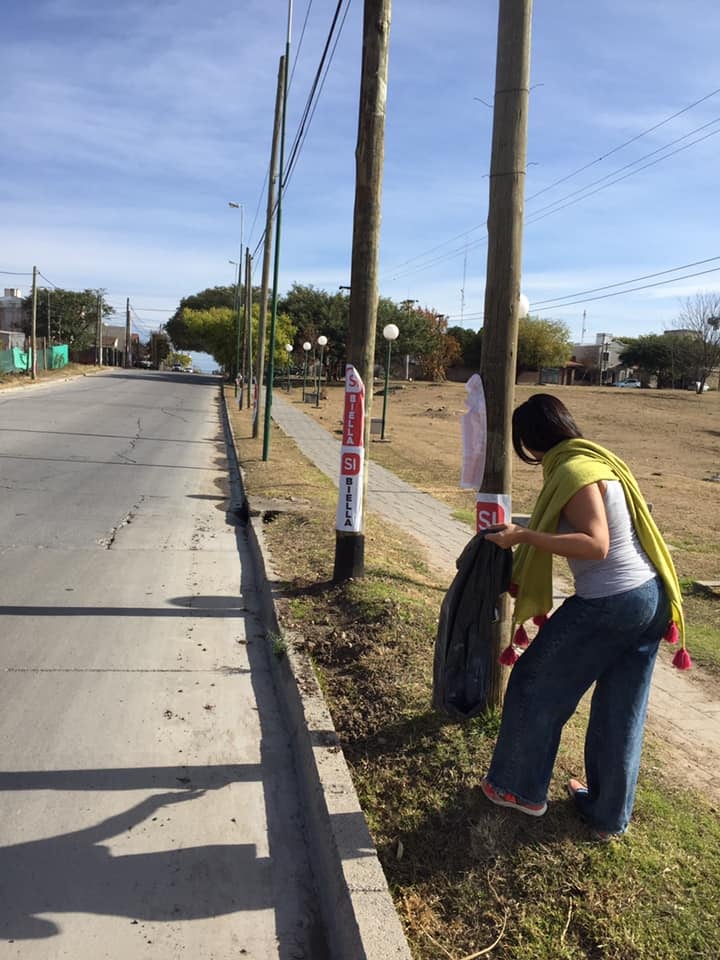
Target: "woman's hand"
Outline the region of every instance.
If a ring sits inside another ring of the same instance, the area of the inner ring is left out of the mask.
[[[489,528],[485,531],[485,539],[486,539],[504,549],[508,549],[524,541],[523,540],[526,528],[516,524],[511,523],[496,526]]]

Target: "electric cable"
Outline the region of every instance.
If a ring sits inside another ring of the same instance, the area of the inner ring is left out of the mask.
[[[526,199],[527,203],[553,188],[570,179],[587,169],[656,130],[702,103],[720,93],[720,87],[689,104],[621,144],[567,175],[559,179]],[[397,265],[383,274],[383,278],[388,278],[392,275],[393,280],[401,279],[414,273],[453,258],[465,252],[466,246],[455,249],[446,254],[428,261],[425,260],[415,268],[408,270],[401,269],[416,260],[423,258],[443,246],[482,228],[485,224],[479,224],[451,239],[437,245]],[[718,118],[698,127],[683,136],[655,150],[641,158],[614,171],[602,178],[561,198],[535,212],[526,221],[527,225],[541,218],[537,215],[549,209],[558,206],[558,211],[570,205],[563,202],[588,189],[592,186],[601,182],[655,154],[718,122]],[[467,249],[474,249],[487,241],[485,236],[467,245]],[[654,162],[659,162],[690,146],[695,145],[692,143]],[[618,180],[607,184],[608,187],[614,185]],[[579,202],[587,197],[579,197],[576,202]],[[701,142],[704,138],[699,138],[695,143]],[[651,163],[640,169],[646,169]]]

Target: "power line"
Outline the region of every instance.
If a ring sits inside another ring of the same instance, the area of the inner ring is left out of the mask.
[[[291,148],[286,170],[285,181],[280,187],[284,188],[296,159],[309,114],[318,86],[340,13],[345,0],[338,0],[317,70],[315,74],[302,116]],[[347,0],[349,6],[350,0]]]
[[[706,275],[720,271],[720,266],[716,266],[709,269],[673,277],[664,280],[632,287],[627,285],[647,279],[662,276],[692,267],[702,265],[720,260],[720,255],[624,281],[610,284],[552,299],[537,302],[532,306],[543,306],[544,312],[553,309],[561,309],[565,307],[609,298],[666,285],[682,280]],[[465,315],[465,319],[475,319],[482,318],[483,314],[479,312]],[[450,315],[447,319],[456,319],[456,315]],[[620,290],[614,289],[621,286],[629,288]],[[598,293],[598,296],[585,296],[592,293]],[[608,293],[601,292],[609,290],[615,291]]]
[[[283,182],[279,185],[279,190],[284,198],[291,177],[303,148],[315,110],[334,56],[348,13],[351,0],[338,0],[321,58],[292,144]],[[264,230],[251,256],[255,257],[264,241],[265,232]],[[346,6],[336,34],[335,30],[342,6],[346,1]],[[277,199],[273,211],[274,217],[278,204]],[[328,54],[331,44],[332,48]]]
[[[543,306],[549,303],[556,303],[562,300],[574,298],[603,291],[654,278],[697,266],[701,266],[715,261],[720,260],[720,256],[717,256],[681,265],[675,268],[671,268],[631,279],[581,291],[561,297],[549,298],[545,300],[535,301],[533,306]]]
[[[636,165],[649,158],[681,142],[694,134],[720,123],[720,116],[698,127],[686,134],[615,170],[601,178],[576,190],[536,211],[526,218],[525,225],[529,226],[582,201],[683,151],[720,133],[720,129],[714,130],[639,167]],[[401,279],[414,273],[453,258],[463,252],[464,248],[458,248],[448,253],[423,262],[417,266],[394,275],[393,280]],[[478,247],[487,241],[487,237],[483,237],[467,245],[468,249]],[[620,176],[614,176],[623,171],[629,171]]]
[[[656,130],[714,96],[720,93],[720,87],[691,103],[609,151],[599,157],[561,178],[527,198],[528,203],[542,194],[577,175],[587,169]],[[401,279],[414,273],[458,256],[465,251],[465,247],[455,249],[446,254],[421,263],[417,267],[407,270],[401,268],[416,260],[427,257],[431,253],[445,245],[468,235],[473,231],[483,228],[485,224],[478,224],[456,237],[430,248],[423,252],[399,264],[384,274],[385,279],[391,276],[393,280]],[[570,205],[563,202],[578,194],[626,169],[659,152],[718,122],[718,118],[699,127],[682,137],[670,142],[633,162],[612,172],[605,177],[573,192],[536,211],[534,215],[525,222],[529,224],[541,218],[537,215],[544,211],[557,212],[549,208],[562,204],[564,206],[558,206],[558,211]],[[704,137],[664,157],[658,159],[655,163],[668,158],[681,150],[700,142]],[[473,248],[481,245],[486,241],[486,237],[482,237],[467,246]],[[620,180],[616,180],[605,185],[609,187]],[[655,164],[651,163],[639,169],[645,169]],[[583,196],[578,198],[576,202],[587,198]],[[715,135],[712,133],[707,136]]]
[[[529,202],[544,193],[565,182],[635,142],[651,133],[695,107],[720,93],[720,87],[698,99],[657,123],[572,172],[555,181],[526,199]]]

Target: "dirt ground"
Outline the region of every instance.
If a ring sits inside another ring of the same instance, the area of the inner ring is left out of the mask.
[[[709,581],[720,580],[720,394],[714,391],[701,396],[686,391],[621,389],[593,387],[515,386],[516,405],[535,392],[549,392],[563,399],[586,437],[609,448],[628,463],[653,509],[654,517],[672,550],[679,577]],[[466,389],[463,383],[397,382],[393,382],[387,406],[386,433],[391,443],[372,442],[369,456],[411,483],[460,510],[473,512],[474,492],[459,488],[462,453],[461,418],[466,411]],[[542,482],[540,469],[526,465],[513,456],[513,511],[529,512]],[[330,385],[318,408],[307,402],[303,409],[332,432],[339,432],[342,416],[343,384]],[[372,417],[382,417],[383,385],[376,384]],[[294,388],[289,399],[301,402],[301,390]]]

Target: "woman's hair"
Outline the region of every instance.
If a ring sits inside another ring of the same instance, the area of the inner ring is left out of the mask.
[[[581,438],[582,434],[570,413],[563,403],[555,397],[547,394],[535,394],[514,410],[512,421],[512,441],[514,450],[520,459],[529,464],[536,464],[540,462],[537,458],[529,454],[528,451],[546,452],[559,443],[569,438]]]

